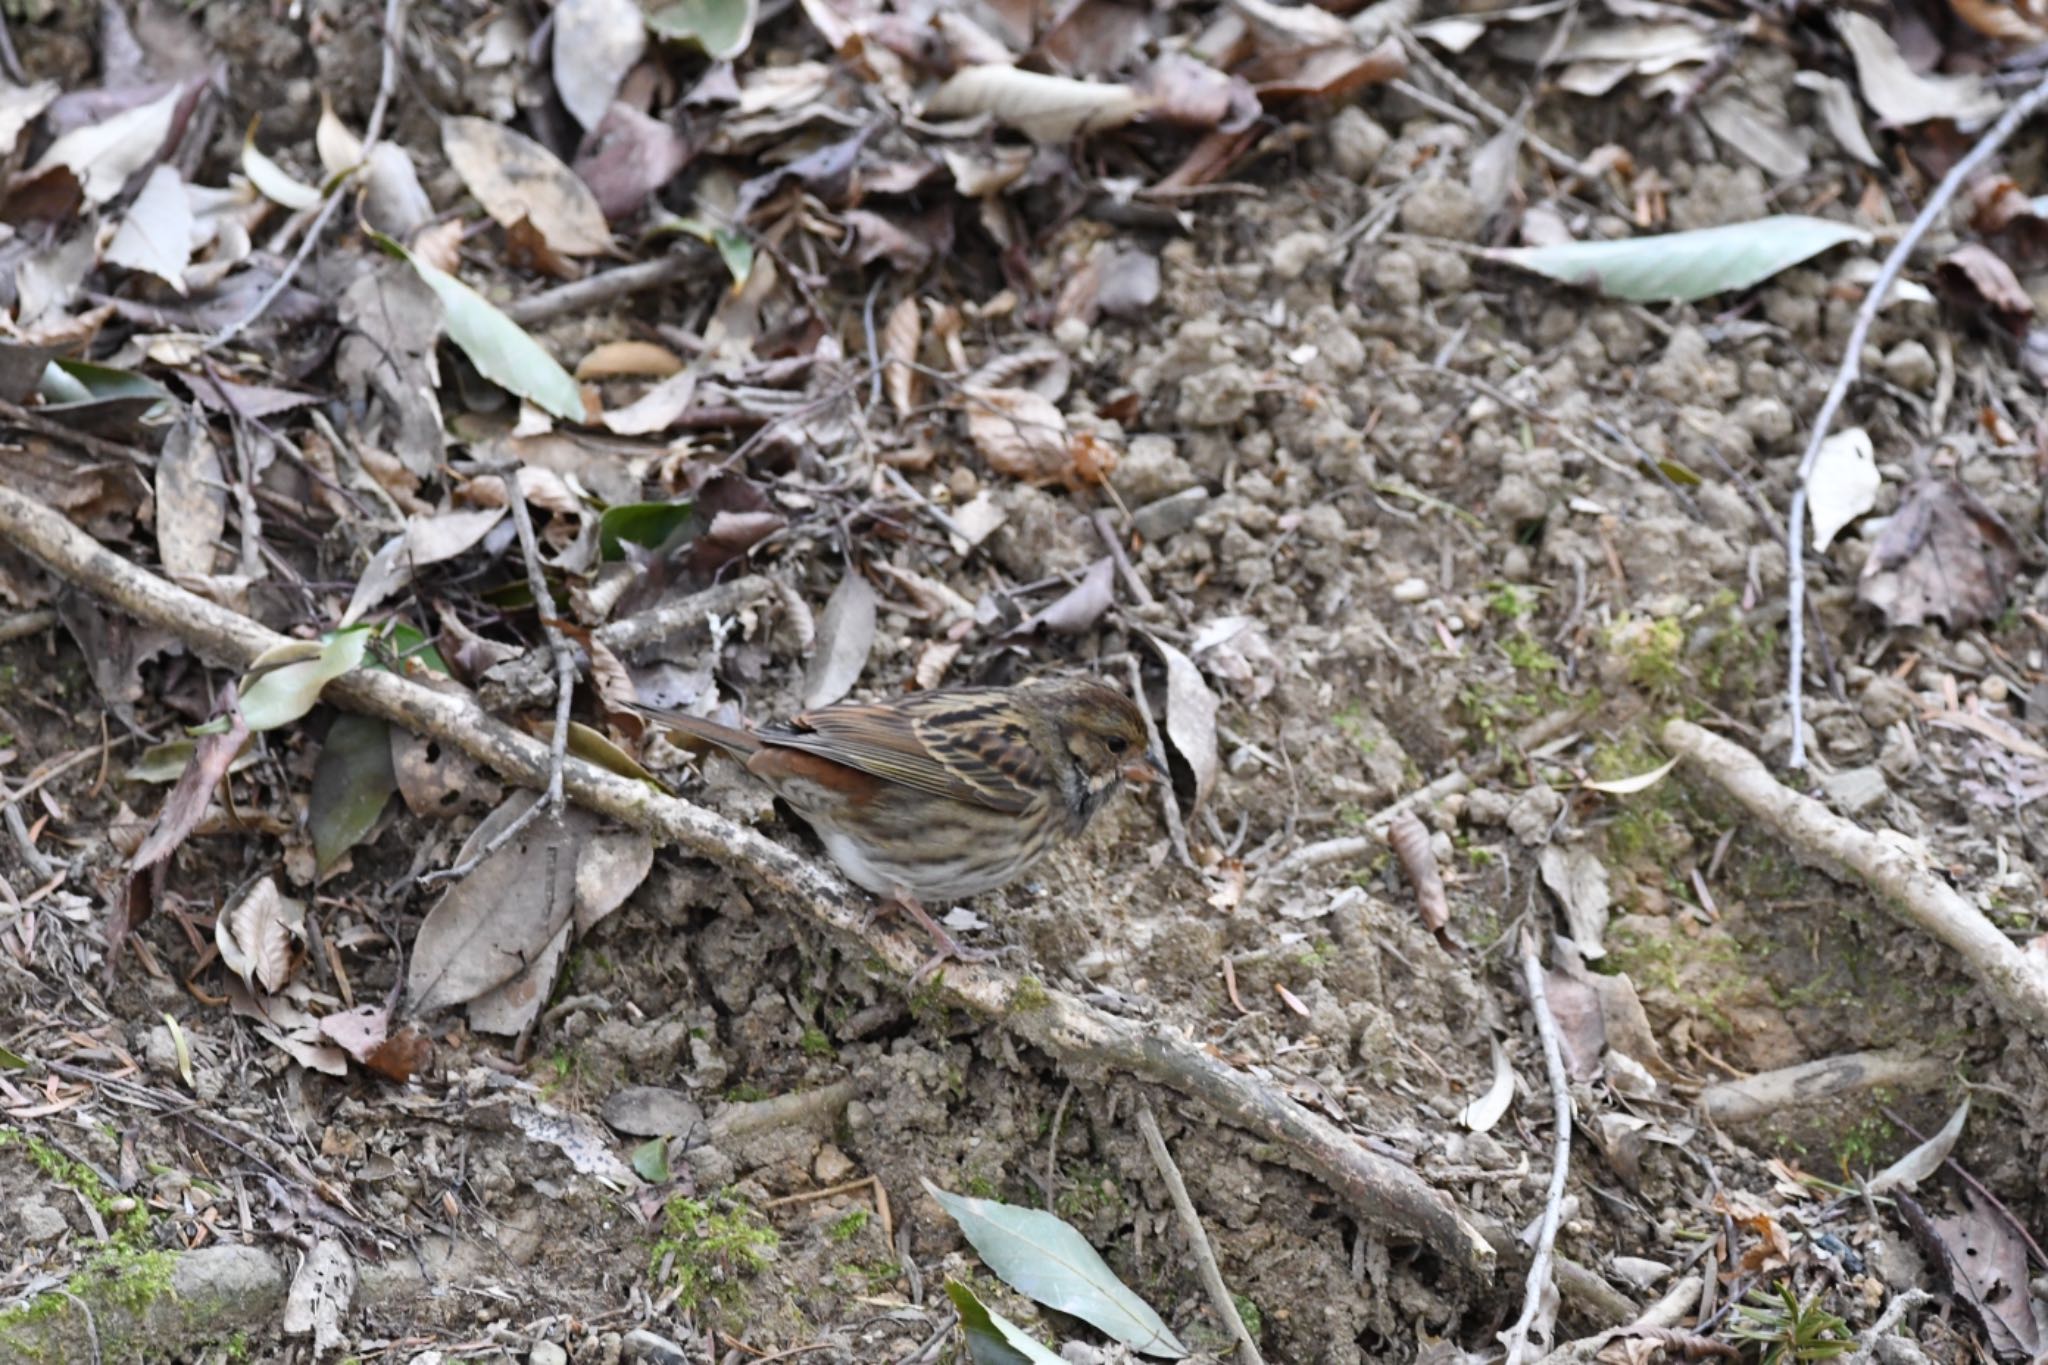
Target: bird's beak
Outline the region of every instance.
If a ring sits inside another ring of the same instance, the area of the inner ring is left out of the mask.
[[[1125,781],[1135,785],[1146,786],[1166,780],[1168,770],[1163,760],[1156,754],[1148,753],[1122,764],[1120,775]]]

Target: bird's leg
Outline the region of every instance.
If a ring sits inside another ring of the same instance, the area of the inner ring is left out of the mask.
[[[998,955],[996,951],[966,947],[961,944],[929,915],[915,896],[900,887],[879,904],[873,918],[882,918],[900,909],[916,921],[930,936],[937,950],[914,974],[913,983],[921,982],[946,961],[955,960],[964,963],[978,963],[994,960]]]

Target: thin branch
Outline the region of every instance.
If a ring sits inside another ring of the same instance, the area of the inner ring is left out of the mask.
[[[243,316],[212,337],[203,348],[206,353],[220,349],[263,316],[289,286],[310,255],[343,199],[353,174],[335,185],[324,201],[291,260]],[[396,88],[398,58],[402,48],[406,0],[387,0],[384,18],[384,39],[379,84],[365,133],[361,166],[365,167],[380,138],[388,107]]]
[[[1803,709],[1805,574],[1803,545],[1808,482],[1822,447],[1852,383],[1859,377],[1863,346],[1879,312],[1916,246],[1960,191],[1965,182],[1989,162],[2006,141],[2048,101],[2048,75],[2013,102],[1967,154],[1950,168],[1887,256],[1857,311],[1836,375],[1815,418],[1810,438],[1797,472],[1785,525],[1785,545],[1788,558],[1788,704],[1791,727],[1789,768],[1804,768]]]
[[[1952,884],[1893,843],[1834,813],[1821,803],[1779,783],[1751,751],[1685,721],[1671,721],[1662,730],[1666,746],[1715,783],[1793,851],[1796,858],[1839,881],[1860,881],[1893,916],[1946,944],[2010,1017],[2041,1038],[2048,1038],[2048,970],[2017,946]]]
[[[691,251],[678,251],[650,260],[596,273],[585,278],[509,302],[501,309],[507,317],[525,328],[610,302],[620,297],[660,288],[699,267],[702,258]]]
[[[1489,1283],[1495,1261],[1490,1222],[1465,1212],[1403,1163],[1362,1146],[1355,1134],[1307,1108],[1267,1080],[1232,1067],[1199,1044],[1112,1014],[1065,991],[987,965],[953,964],[927,988],[937,1004],[959,1008],[1003,1027],[1071,1074],[1123,1073],[1175,1092],[1271,1144],[1273,1157],[1319,1181],[1382,1238],[1421,1243],[1460,1284]],[[798,851],[689,802],[572,757],[565,765],[564,790],[580,804],[718,866],[749,883],[764,903],[824,930],[901,981],[908,981],[929,954],[921,941],[872,927],[869,902]],[[0,536],[46,564],[57,575],[143,622],[170,630],[202,658],[237,669],[286,639],[261,624],[170,583],[101,545],[66,518],[17,490],[0,483]],[[360,669],[328,683],[322,700],[360,713],[377,716],[462,750],[509,781],[540,788],[549,780],[549,748],[490,715],[468,694],[441,693],[384,670]]]
[[[533,600],[555,666],[556,706],[544,795],[486,841],[470,858],[450,867],[423,875],[418,882],[424,887],[465,877],[486,859],[512,841],[528,825],[545,814],[557,813],[564,803],[564,774],[576,667],[574,651],[557,625],[552,597],[547,586],[529,508],[514,464],[497,469],[503,478]]]
[[[1149,1101],[1139,1097],[1136,1122],[1170,1196],[1197,1263],[1200,1276],[1214,1311],[1235,1338],[1239,1365],[1264,1365],[1262,1356],[1243,1323],[1221,1273],[1205,1229],[1189,1195],[1183,1178],[1166,1144]]]
[[[1521,956],[1525,984],[1544,1055],[1553,1100],[1554,1124],[1553,1167],[1527,1278],[1522,1314],[1512,1328],[1501,1336],[1506,1349],[1505,1365],[1521,1365],[1527,1349],[1527,1334],[1542,1308],[1550,1282],[1551,1266],[1569,1168],[1572,1131],[1572,1104],[1556,1022],[1548,1004],[1543,971],[1531,934],[1524,928],[1521,938]]]
[[[1196,867],[1188,846],[1185,827],[1171,781],[1167,780],[1157,784],[1161,794],[1161,807],[1173,849],[1182,865],[1191,869]],[[1126,657],[1133,700],[1139,709],[1147,732],[1149,753],[1164,755],[1165,748],[1144,690],[1141,667],[1135,653]]]

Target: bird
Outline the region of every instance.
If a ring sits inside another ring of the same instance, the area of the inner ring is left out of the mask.
[[[1166,764],[1148,746],[1148,727],[1136,703],[1112,687],[1084,677],[1050,677],[1005,687],[940,688],[871,702],[839,702],[750,730],[635,702],[625,708],[670,731],[712,744],[736,759],[813,828],[830,858],[850,880],[881,898],[883,911],[900,906],[927,931],[939,951],[917,973],[920,979],[947,959],[981,962],[994,954],[961,946],[928,915],[925,905],[966,899],[1016,881],[1062,840],[1078,836],[1126,784],[1149,785],[1167,777]]]

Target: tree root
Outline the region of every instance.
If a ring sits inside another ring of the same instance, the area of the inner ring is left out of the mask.
[[[1200,1103],[1275,1146],[1269,1155],[1322,1181],[1380,1236],[1421,1244],[1473,1288],[1490,1278],[1494,1248],[1452,1201],[1404,1165],[1367,1150],[1354,1136],[1255,1077],[1225,1065],[1195,1041],[1147,1031],[1058,989],[987,965],[961,965],[927,987],[939,1001],[999,1023],[1049,1054],[1068,1074],[1098,1077],[1124,1072]],[[572,758],[564,774],[567,793],[583,805],[738,874],[781,911],[807,919],[908,982],[925,958],[925,949],[900,935],[864,930],[865,908],[841,881],[782,845],[696,805]],[[40,560],[62,578],[146,622],[169,630],[204,657],[237,669],[285,639],[264,626],[163,580],[105,548],[64,517],[14,489],[0,487],[0,536]],[[328,684],[322,699],[450,743],[513,782],[539,789],[548,778],[549,748],[490,716],[469,696],[438,693],[391,673],[359,669]]]
[[[1899,844],[1863,828],[1778,782],[1752,752],[1690,723],[1673,720],[1663,728],[1664,743],[1719,786],[1789,846],[1797,858],[1837,880],[1861,882],[1898,920],[1927,933],[1951,949],[2011,1020],[2048,1039],[2048,959],[2022,951],[1958,891]]]

